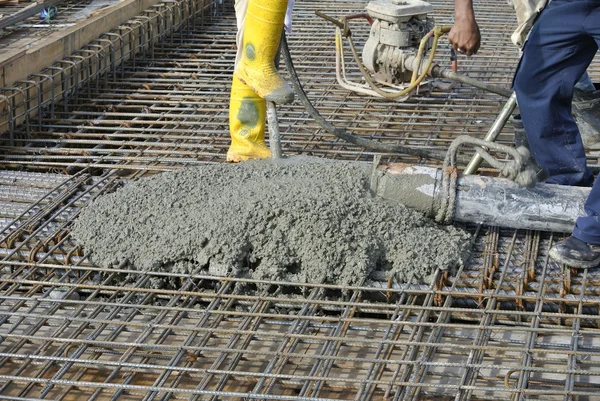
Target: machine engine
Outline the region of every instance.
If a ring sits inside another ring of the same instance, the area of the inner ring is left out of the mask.
[[[419,0],[379,0],[369,2],[366,10],[373,20],[369,37],[363,49],[363,63],[374,75],[375,79],[380,83],[394,85],[399,85],[411,81],[412,71],[405,68],[405,62],[408,57],[417,55],[419,45],[424,36],[434,27],[434,20],[426,15],[432,12],[432,7],[429,3]]]

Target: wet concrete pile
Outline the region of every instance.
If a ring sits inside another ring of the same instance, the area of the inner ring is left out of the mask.
[[[369,190],[370,168],[354,163],[323,161],[319,159],[293,158],[281,162],[261,161],[238,164],[217,164],[165,173],[129,184],[114,193],[102,197],[84,211],[74,225],[73,235],[91,257],[92,262],[103,267],[118,267],[146,271],[167,271],[181,273],[209,273],[215,275],[232,275],[259,279],[351,285],[361,284],[369,276],[382,280],[393,274],[398,282],[413,283],[427,283],[436,268],[451,269],[461,264],[468,252],[470,236],[458,228],[440,226],[403,206],[372,196]]]

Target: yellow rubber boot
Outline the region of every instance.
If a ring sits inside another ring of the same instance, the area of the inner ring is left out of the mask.
[[[244,27],[242,56],[236,69],[235,73],[239,79],[250,87],[260,96],[277,104],[291,103],[295,97],[292,89],[281,77],[275,69],[274,62],[281,38],[287,7],[288,0],[249,0]]]
[[[269,149],[266,145],[264,140],[265,134],[266,100],[257,95],[253,90],[234,76],[232,83],[230,102],[229,119],[230,128],[231,144],[227,154],[227,161],[232,162],[238,162],[254,159],[270,158],[271,154]]]

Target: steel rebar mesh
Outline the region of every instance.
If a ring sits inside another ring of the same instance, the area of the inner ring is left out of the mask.
[[[13,146],[2,149],[6,154],[4,164],[46,169],[58,166],[82,166],[98,162],[101,166],[128,165],[134,169],[167,169],[180,165],[189,165],[223,160],[228,144],[227,125],[228,94],[235,52],[235,22],[230,8],[227,13],[203,28],[175,32],[168,38],[128,63],[110,79],[89,80],[83,90],[67,99],[66,107],[57,106],[51,116],[46,115],[39,125],[32,125]],[[332,26],[313,14],[317,9],[337,17],[358,11],[366,4],[362,0],[339,2],[301,2],[296,12],[294,32],[290,37],[290,45],[303,82],[316,107],[335,124],[357,134],[386,142],[445,149],[455,136],[461,134],[484,135],[502,105],[503,98],[464,86],[449,90],[416,95],[404,103],[388,102],[354,94],[340,88],[335,79],[335,63]],[[509,6],[495,2],[478,4],[478,13],[485,41],[481,53],[470,60],[459,60],[460,68],[473,77],[507,87],[518,57],[518,50],[507,41],[515,19]],[[370,160],[374,153],[346,143],[324,132],[308,116],[300,105],[279,108],[279,118],[283,135],[283,148],[286,154],[301,153],[340,159]],[[448,3],[434,3],[438,23],[450,23],[452,14]],[[356,43],[362,44],[368,35],[368,25],[355,22],[353,26]],[[438,60],[442,65],[449,65],[448,47],[443,45]],[[511,133],[508,127],[499,140],[511,142]],[[349,67],[348,74],[357,79],[356,68]],[[391,160],[401,160],[397,155],[388,155]],[[402,161],[419,161],[404,157]]]
[[[234,22],[229,3],[224,12],[210,12],[196,26],[172,35],[107,79],[92,81],[54,110],[55,117],[44,116],[40,130],[17,131],[17,146],[2,148],[7,155],[2,163],[40,170],[71,169],[74,175],[0,172],[0,257],[0,399],[155,400],[179,399],[370,400],[593,400],[600,384],[598,331],[600,318],[598,272],[567,272],[548,260],[547,249],[556,238],[552,234],[468,226],[475,235],[473,257],[457,274],[438,273],[433,287],[366,282],[364,287],[346,288],[315,284],[281,283],[93,267],[69,236],[69,227],[83,206],[119,185],[119,175],[138,170],[128,178],[138,178],[147,172],[222,160],[228,144],[227,123],[228,88],[234,52]],[[483,134],[501,106],[500,98],[465,87],[415,97],[400,105],[354,95],[339,88],[334,80],[333,29],[314,17],[316,8],[337,16],[363,8],[365,1],[301,1],[298,5],[291,45],[304,82],[317,107],[335,123],[372,138],[421,146],[446,147],[452,137],[464,133]],[[470,75],[507,86],[518,55],[508,42],[514,16],[504,1],[476,3],[487,50],[463,64]],[[373,153],[342,143],[319,130],[298,105],[280,109],[285,152],[367,161]],[[449,22],[451,5],[435,1],[438,22]],[[171,287],[156,287],[158,276],[171,282]],[[390,160],[413,161],[396,155],[387,155]],[[511,141],[508,128],[500,139]],[[357,29],[357,41],[367,33]]]
[[[175,399],[406,399],[465,399],[480,400],[545,399],[592,399],[598,385],[598,347],[595,340],[600,316],[585,309],[597,304],[597,297],[574,294],[552,295],[548,285],[518,297],[501,289],[515,269],[518,232],[509,239],[507,261],[499,267],[488,291],[471,291],[449,283],[441,288],[368,286],[357,288],[270,282],[97,268],[86,263],[66,235],[43,234],[43,222],[29,233],[29,237],[45,238],[45,248],[34,249],[35,239],[20,241],[13,248],[31,260],[22,262],[16,254],[3,260],[4,272],[0,281],[0,384],[0,394],[29,399],[72,397],[79,399],[161,399],[169,395]],[[49,194],[51,198],[77,187],[72,200],[96,196],[110,185],[110,176],[90,181],[83,173]],[[153,287],[155,277],[171,277],[173,289]],[[551,282],[553,265],[541,264],[543,282]],[[68,201],[53,212],[57,216],[77,202]],[[490,249],[488,238],[499,232],[492,227],[482,239]],[[521,302],[523,308],[506,307],[511,302]]]

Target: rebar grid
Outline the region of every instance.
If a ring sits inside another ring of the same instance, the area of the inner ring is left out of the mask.
[[[106,33],[70,56],[21,81],[17,81],[14,86],[0,88],[0,133],[8,133],[6,138],[8,145],[15,146],[15,131],[19,129],[19,135],[29,139],[34,132],[33,123],[39,131],[44,127],[42,117],[45,113],[51,118],[55,118],[55,110],[59,105],[66,114],[79,100],[79,91],[84,84],[91,85],[93,80],[98,90],[101,81],[105,84],[110,80],[116,80],[119,73],[124,77],[124,69],[120,68],[127,60],[135,68],[137,55],[147,51],[153,57],[155,44],[164,40],[175,31],[190,27],[203,26],[207,16],[223,12],[224,4],[221,0],[182,0],[178,2],[166,2],[158,4],[114,30]]]
[[[91,264],[70,237],[69,227],[83,206],[118,186],[120,174],[136,178],[151,172],[222,160],[227,144],[227,101],[234,47],[231,5],[226,10],[204,14],[203,27],[190,25],[141,52],[134,60],[108,68],[110,74],[68,79],[71,90],[84,83],[82,91],[67,93],[67,101],[44,105],[50,109],[37,124],[13,128],[16,145],[3,148],[8,157],[1,163],[32,169],[69,171],[74,175],[0,171],[0,359],[0,399],[119,400],[185,399],[190,400],[244,399],[279,400],[593,400],[600,384],[598,332],[600,273],[565,271],[548,259],[547,252],[555,238],[554,234],[508,230],[495,227],[467,227],[474,235],[473,257],[459,272],[437,272],[432,287],[366,281],[363,287],[348,288],[319,284],[264,282],[241,279],[99,268]],[[393,143],[400,141],[417,146],[445,147],[459,133],[484,133],[502,103],[497,97],[465,87],[415,97],[405,104],[393,104],[346,93],[334,81],[333,31],[312,15],[317,8],[335,16],[356,11],[366,3],[358,1],[299,1],[291,44],[303,80],[317,107],[330,119],[357,133]],[[518,55],[507,42],[514,17],[504,1],[476,3],[488,50],[463,65],[470,75],[507,86]],[[314,125],[299,106],[279,108],[285,152],[367,161],[373,154],[330,138]],[[436,2],[438,22],[449,22],[450,4]],[[392,161],[417,161],[395,155],[386,155]],[[158,278],[171,284],[157,288]],[[508,129],[500,139],[511,141]],[[363,39],[366,31],[358,30],[356,36]]]
[[[278,399],[282,400],[373,399],[421,400],[426,399],[492,400],[551,399],[592,400],[600,384],[598,333],[600,322],[596,272],[565,272],[548,260],[547,249],[554,239],[552,235],[472,226],[474,237],[473,258],[453,276],[439,270],[432,287],[369,282],[360,287],[289,283],[99,268],[91,265],[70,237],[69,225],[83,207],[120,184],[114,171],[93,177],[89,168],[72,176],[14,172],[0,173],[0,201],[11,199],[12,208],[2,208],[6,226],[0,230],[3,274],[0,278],[0,398],[15,399]]]
[[[545,256],[552,235],[476,227],[474,257],[453,279],[442,271],[432,288],[368,283],[362,288],[259,282],[248,280],[94,268],[69,237],[68,226],[83,206],[119,183],[112,173],[93,178],[86,169],[73,176],[7,172],[0,176],[0,200],[9,199],[16,204],[3,215],[9,225],[0,232],[4,273],[0,279],[0,394],[25,399],[74,397],[78,399],[164,399],[168,394],[175,399],[240,399],[245,392],[248,399],[427,399],[428,395],[437,399],[507,400],[530,399],[582,399],[598,390],[597,369],[598,296],[589,274],[564,273]],[[170,288],[153,287],[158,276],[172,283]]]
[[[227,114],[229,88],[235,53],[235,22],[230,5],[224,12],[211,17],[203,27],[167,30],[149,46],[136,48],[139,54],[124,64],[117,56],[117,64],[90,76],[81,76],[81,82],[66,80],[84,87],[59,104],[48,101],[38,102],[51,110],[37,121],[33,120],[4,141],[2,165],[45,170],[60,167],[84,167],[94,162],[100,166],[146,170],[167,170],[175,167],[223,160],[229,142]],[[498,96],[463,86],[447,91],[435,91],[414,96],[405,103],[388,102],[351,93],[339,87],[335,79],[335,63],[332,26],[314,15],[317,9],[337,17],[363,9],[366,2],[362,0],[338,2],[301,2],[297,7],[294,32],[290,37],[290,45],[303,82],[316,107],[334,123],[354,133],[389,143],[402,143],[416,147],[446,149],[453,138],[461,134],[484,135],[504,101]],[[474,77],[508,88],[519,53],[508,40],[516,20],[509,6],[498,1],[477,3],[477,12],[485,41],[481,51],[475,58],[459,60],[460,69]],[[308,116],[299,104],[278,108],[283,138],[283,149],[286,154],[300,153],[339,159],[370,160],[375,153],[346,143],[324,132]],[[452,5],[434,1],[435,16],[438,23],[451,23]],[[355,40],[361,44],[368,35],[368,25],[353,22]],[[448,46],[442,46],[437,59],[442,65],[449,65]],[[512,142],[512,130],[508,126],[499,138],[503,142]],[[391,161],[421,162],[413,158],[385,155]],[[111,38],[114,47],[129,39],[123,31],[121,39]],[[161,27],[175,13],[163,13]],[[357,69],[350,67],[347,74],[357,79]],[[100,72],[111,71],[100,78]],[[595,66],[591,76],[597,74]]]
[[[502,285],[516,268],[518,232],[513,234],[504,263],[498,267],[495,289],[474,292],[447,281],[445,287],[398,286],[394,288],[372,285],[350,288],[322,285],[273,282],[96,268],[87,264],[84,258],[75,256],[61,264],[52,263],[52,255],[73,247],[68,237],[61,238],[46,234],[45,252],[30,251],[40,262],[20,262],[15,256],[4,258],[0,297],[0,394],[30,399],[74,397],[78,399],[164,399],[169,396],[175,399],[390,399],[407,400],[434,399],[507,400],[534,399],[592,399],[600,383],[598,365],[598,312],[591,313],[585,308],[597,304],[597,298],[574,293],[562,296],[546,293],[547,285],[519,297],[502,290]],[[91,190],[85,185],[73,196],[101,194],[111,177],[102,177]],[[550,282],[557,268],[546,261],[541,266],[541,280]],[[152,286],[157,276],[170,277],[173,289]],[[490,250],[488,238],[499,232],[493,227],[479,237]],[[34,240],[20,242],[13,250],[26,250]],[[56,192],[68,191],[77,180],[73,178]],[[515,310],[506,304],[520,301],[523,307]],[[40,235],[42,226],[29,235]],[[457,273],[464,278],[469,268]]]

